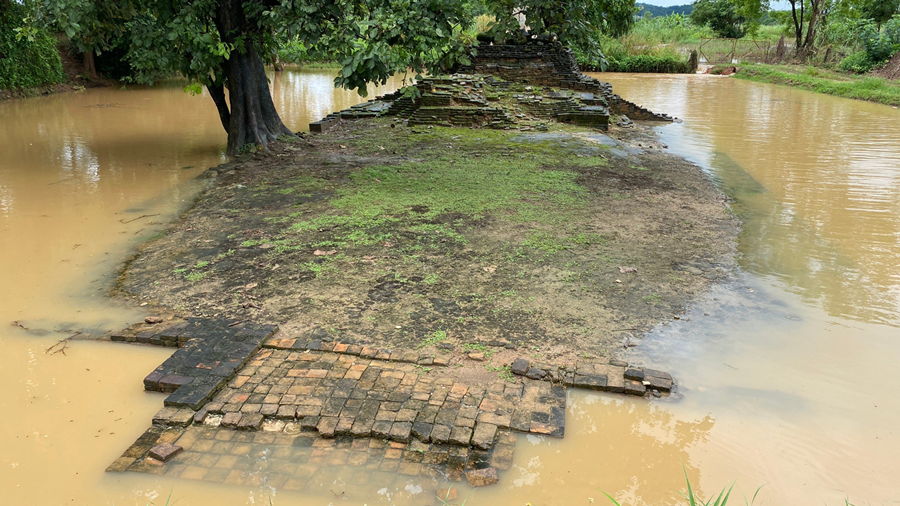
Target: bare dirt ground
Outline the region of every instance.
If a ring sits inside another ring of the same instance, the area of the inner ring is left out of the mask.
[[[898,52],[885,66],[872,72],[874,76],[880,77],[891,80],[900,80],[900,52]]]
[[[663,152],[648,128],[615,129],[607,135],[566,126],[552,126],[548,132],[497,131],[456,128],[409,128],[392,119],[344,122],[326,134],[310,135],[273,145],[273,154],[247,156],[206,173],[215,180],[191,209],[167,233],[148,244],[124,267],[114,291],[176,315],[215,316],[279,324],[284,335],[407,349],[448,349],[505,354],[526,352],[541,360],[556,361],[595,355],[610,356],[656,324],[678,318],[686,304],[733,268],[733,248],[738,226],[722,195],[697,166]]]

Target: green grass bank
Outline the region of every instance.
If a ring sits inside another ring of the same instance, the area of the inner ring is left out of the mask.
[[[877,77],[853,75],[810,66],[773,65],[755,64],[740,67],[740,71],[734,76],[738,79],[784,85],[805,89],[809,91],[842,97],[868,101],[893,106],[900,106],[900,82]]]

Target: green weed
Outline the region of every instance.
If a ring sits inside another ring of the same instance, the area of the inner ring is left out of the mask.
[[[489,363],[485,364],[485,369],[489,372],[494,372],[498,373],[498,378],[505,381],[514,381],[514,376],[511,370],[511,366],[509,365],[495,366]]]
[[[687,493],[679,492],[689,506],[727,506],[731,496],[735,482],[723,489],[714,497],[704,500],[700,496],[695,493],[685,470],[683,467],[686,483]],[[763,486],[758,487],[749,502],[745,496],[744,501],[746,506],[752,506]],[[622,506],[613,497],[604,491],[600,491],[616,506]]]
[[[439,343],[444,341],[448,338],[446,331],[442,329],[438,329],[433,332],[432,335],[422,340],[417,347],[419,349],[431,346],[435,346]]]
[[[480,343],[464,343],[462,346],[465,351],[470,353],[475,352],[479,352],[484,353],[485,359],[490,359],[496,352],[496,350],[485,345]]]
[[[185,274],[184,279],[190,282],[196,282],[202,280],[208,274],[206,273],[196,272],[192,272],[186,275]]]

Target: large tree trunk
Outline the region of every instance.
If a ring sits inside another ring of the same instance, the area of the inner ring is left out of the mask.
[[[269,89],[262,60],[251,45],[244,53],[233,52],[225,65],[227,85],[229,91],[230,113],[228,133],[228,152],[234,155],[243,145],[250,144],[261,146],[265,149],[269,142],[276,140],[281,135],[292,135],[291,131],[283,124],[275,108]]]
[[[243,0],[219,0],[217,4],[216,19],[217,28],[224,42],[233,43],[239,35],[245,37],[242,51],[234,50],[224,64],[225,76],[225,85],[228,89],[230,110],[224,106],[224,91],[215,86],[209,88],[228,136],[227,154],[237,154],[243,146],[250,144],[260,146],[264,151],[268,151],[267,146],[281,135],[294,135],[283,123],[276,110],[270,93],[262,59],[254,46],[252,24],[247,22],[243,10]]]
[[[822,11],[823,0],[811,0],[811,10],[808,22],[806,38],[803,47],[804,54],[809,54],[814,47],[815,41],[816,30],[818,26],[819,17]]]
[[[803,4],[804,5],[803,0],[788,0],[791,5],[795,36],[795,51],[799,51],[802,44],[802,31],[804,20]],[[798,20],[797,11],[797,2],[799,1],[800,5],[800,15]]]
[[[92,78],[96,78],[97,74],[95,65],[94,52],[91,50],[83,53],[83,66],[86,73]]]

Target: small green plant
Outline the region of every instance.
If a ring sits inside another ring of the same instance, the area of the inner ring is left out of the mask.
[[[498,378],[505,381],[514,381],[514,377],[512,373],[510,365],[495,366],[489,363],[485,364],[485,369],[489,372],[494,372],[499,373]]]
[[[689,506],[727,506],[729,500],[734,486],[736,482],[727,487],[722,489],[714,498],[712,497],[704,501],[701,496],[695,494],[692,486],[686,472],[686,470],[683,466],[683,470],[686,482],[687,493],[679,492]],[[752,506],[764,485],[758,487],[749,501],[744,497],[745,506]],[[604,491],[600,491],[616,506],[622,506],[614,498]],[[849,502],[845,500],[847,506]]]
[[[643,296],[642,299],[643,301],[653,303],[657,303],[661,301],[662,297],[658,294],[652,294],[647,296]]]
[[[416,347],[420,349],[431,346],[434,346],[441,342],[445,341],[447,339],[447,335],[446,331],[442,329],[438,329],[433,332],[432,335],[422,340],[420,344]]]
[[[192,272],[186,275],[185,274],[184,279],[191,282],[196,282],[202,280],[206,275],[206,273],[196,272]]]
[[[173,272],[175,274],[182,274],[187,271],[187,268],[176,268],[178,269],[174,269]]]
[[[207,261],[198,261],[194,266],[195,269],[198,269],[203,268],[209,265],[209,262]]]
[[[484,353],[485,359],[490,359],[497,351],[485,345],[480,343],[464,343],[462,346],[464,350],[471,353],[474,352],[479,352]]]

